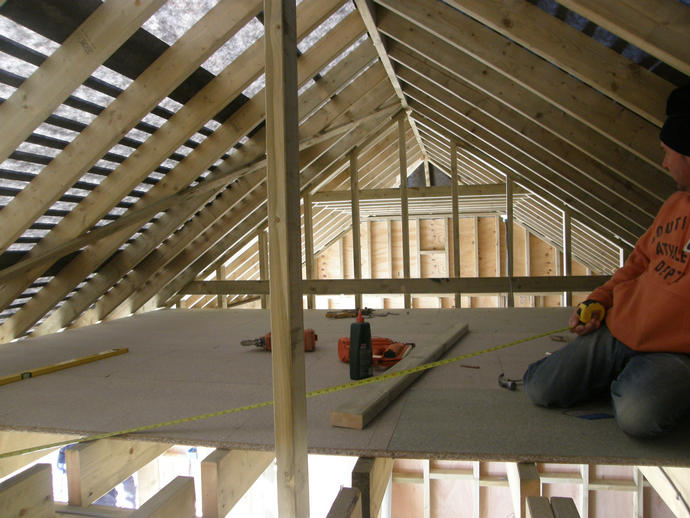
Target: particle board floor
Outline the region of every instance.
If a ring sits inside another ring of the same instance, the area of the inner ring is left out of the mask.
[[[0,377],[113,348],[129,347],[127,354],[1,387],[0,428],[20,430],[89,434],[123,430],[272,400],[270,353],[238,344],[242,339],[263,336],[269,329],[269,315],[261,310],[163,310],[85,328],[0,346]],[[586,420],[559,411],[533,407],[521,391],[511,392],[497,386],[498,373],[518,379],[528,364],[562,345],[546,337],[496,352],[480,355],[428,371],[364,430],[337,429],[329,424],[330,411],[351,396],[345,391],[308,399],[308,443],[310,452],[346,455],[376,455],[419,458],[451,458],[666,465],[690,466],[690,455],[685,438],[690,430],[690,423],[671,437],[653,441],[632,440],[619,430],[612,419]],[[570,309],[533,309],[395,310],[396,315],[371,318],[372,334],[416,343],[420,348],[457,322],[469,323],[469,332],[445,357],[458,356],[565,326]],[[273,412],[271,406],[163,427],[135,435],[143,440],[232,448],[273,449]],[[348,336],[350,320],[326,319],[323,311],[305,311],[305,327],[313,328],[318,335],[317,350],[306,354],[307,391],[349,382],[348,367],[337,359],[337,337]]]

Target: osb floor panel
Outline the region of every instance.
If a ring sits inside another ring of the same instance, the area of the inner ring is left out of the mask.
[[[240,340],[262,336],[269,330],[269,313],[259,310],[164,310],[52,335],[0,346],[0,377],[113,348],[129,347],[128,354],[10,384],[1,387],[0,428],[20,430],[95,434],[133,428],[208,413],[272,399],[270,352],[240,346]],[[528,364],[563,344],[545,337],[497,352],[481,355],[428,371],[363,431],[337,428],[330,426],[329,412],[352,395],[346,391],[308,399],[308,447],[312,453],[429,458],[524,460],[563,462],[675,465],[690,466],[690,449],[686,448],[690,423],[670,437],[652,441],[632,440],[618,429],[613,419],[587,420],[560,411],[533,407],[521,391],[511,392],[497,386],[498,373],[518,379]],[[445,357],[457,356],[563,327],[571,310],[556,308],[527,309],[395,310],[397,314],[370,319],[373,335],[415,342],[421,348],[454,324],[466,321],[470,331]],[[272,406],[228,415],[175,425],[135,434],[136,438],[174,443],[248,449],[273,449]],[[317,350],[306,354],[307,391],[349,382],[348,366],[337,359],[337,337],[348,336],[350,320],[325,319],[325,311],[305,311],[305,327],[313,328],[318,335]],[[606,411],[606,402],[587,408]]]

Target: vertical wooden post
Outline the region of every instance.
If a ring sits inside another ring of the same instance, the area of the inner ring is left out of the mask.
[[[563,210],[563,275],[568,276],[572,275],[572,265],[571,214],[570,209],[566,206]],[[563,306],[568,307],[572,305],[572,292],[566,290],[563,294]]]
[[[581,476],[582,480],[580,500],[580,506],[581,510],[582,518],[588,518],[589,514],[589,497],[590,469],[590,464],[581,464],[580,467]]]
[[[227,308],[227,295],[223,294],[217,294],[217,304],[218,308]],[[216,271],[216,276],[217,280],[221,281],[225,280],[225,276],[226,274],[224,265],[220,265]]]
[[[410,270],[409,230],[409,216],[407,186],[407,158],[406,153],[405,120],[402,116],[398,118],[399,154],[400,180],[401,204],[402,237],[403,253],[403,270],[405,279],[409,279],[411,275]],[[404,294],[404,308],[411,308],[411,298],[410,293],[406,291]]]
[[[507,307],[514,307],[514,295],[512,281],[514,275],[513,266],[513,251],[514,247],[513,230],[514,221],[513,204],[513,192],[514,184],[511,177],[507,174],[506,181],[506,255],[507,259],[506,264],[506,275],[509,280],[509,291],[507,297]]]
[[[260,229],[258,233],[259,270],[260,280],[268,280],[268,237],[266,232],[264,229]],[[261,308],[265,310],[268,306],[269,296],[265,295],[261,295]]]
[[[451,179],[452,219],[453,251],[453,265],[454,277],[460,278],[460,245],[459,222],[459,209],[458,186],[457,153],[457,142],[454,138],[450,138]],[[455,308],[461,308],[461,295],[459,292],[455,294]]]
[[[312,201],[311,193],[307,192],[303,196],[304,212],[304,232],[305,254],[305,261],[306,279],[314,279],[313,224]],[[315,295],[309,294],[307,297],[307,305],[308,309],[315,309]]]
[[[423,510],[424,518],[431,518],[431,501],[430,478],[430,460],[425,458],[422,462],[423,466]]]
[[[281,518],[309,517],[308,475],[306,429],[306,402],[302,297],[301,288],[300,189],[298,149],[297,92],[296,0],[264,0],[266,100],[266,131],[269,241],[270,251],[270,307],[271,319],[275,441],[277,468],[278,513]]]
[[[361,280],[361,256],[360,215],[360,207],[358,177],[358,150],[355,148],[349,152],[350,170],[351,205],[352,225],[353,247],[353,264],[354,280]],[[362,308],[362,293],[355,293],[355,308]]]

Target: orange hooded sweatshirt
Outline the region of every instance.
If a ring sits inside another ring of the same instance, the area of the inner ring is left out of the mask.
[[[653,224],[639,240],[624,266],[616,271],[610,280],[592,292],[588,298],[601,302],[607,308],[606,323],[613,336],[634,350],[649,352],[673,352],[690,353],[690,276],[687,271],[690,260],[690,192],[677,191],[662,206]]]

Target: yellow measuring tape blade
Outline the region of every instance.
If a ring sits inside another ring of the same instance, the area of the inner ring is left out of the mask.
[[[107,358],[123,354],[128,352],[127,348],[105,350],[102,352],[53,364],[14,374],[0,378],[0,385],[4,385],[15,382],[47,374]]]
[[[510,347],[558,333],[566,332],[570,329],[566,327],[481,350],[447,359],[443,359],[403,370],[363,379],[309,392],[305,394],[307,398],[333,393],[356,387],[382,382],[393,378],[423,371]],[[0,459],[31,453],[42,450],[129,434],[142,432],[183,423],[188,423],[250,410],[271,406],[275,403],[271,400],[205,414],[162,422],[129,429],[88,436],[75,440],[68,440],[4,453],[0,453]]]

